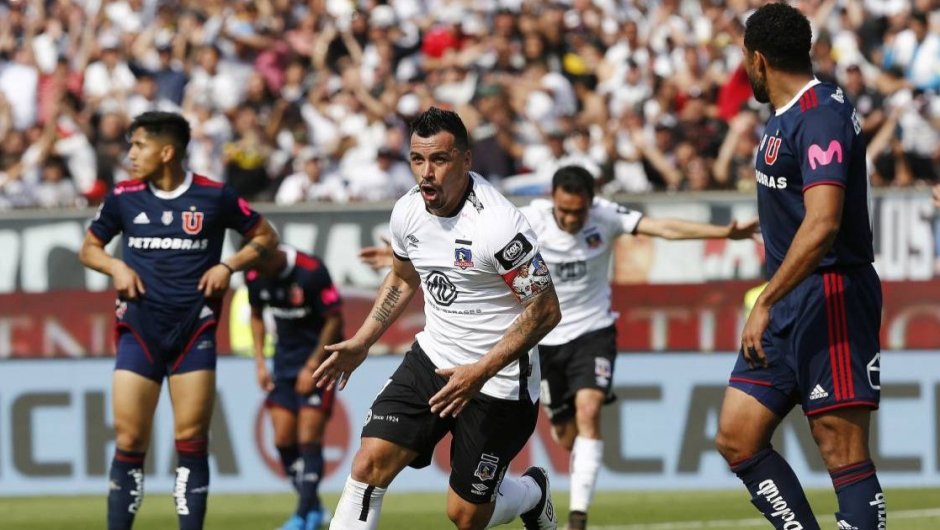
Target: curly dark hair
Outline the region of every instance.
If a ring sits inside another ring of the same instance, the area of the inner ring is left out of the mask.
[[[189,123],[184,117],[177,113],[157,111],[148,111],[137,116],[128,128],[128,138],[139,128],[143,128],[149,135],[156,136],[168,137],[176,148],[178,157],[182,157],[191,138],[191,129]]]
[[[760,7],[747,19],[744,36],[744,46],[750,52],[760,52],[767,60],[770,66],[778,70],[794,73],[812,72],[812,63],[810,55],[812,32],[808,19],[798,10],[784,3],[771,3]]]
[[[442,132],[447,132],[452,134],[454,138],[454,144],[459,150],[464,151],[469,150],[469,140],[467,131],[461,119],[455,112],[434,107],[431,107],[416,117],[411,123],[411,132],[422,138],[428,138]]]

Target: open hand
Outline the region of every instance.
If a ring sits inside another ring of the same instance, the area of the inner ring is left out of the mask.
[[[430,408],[432,414],[438,414],[443,418],[449,416],[455,417],[464,409],[471,399],[479,393],[486,380],[485,376],[476,363],[448,368],[440,368],[436,370],[437,374],[449,380],[429,401]]]
[[[317,387],[331,389],[335,386],[340,390],[344,389],[352,372],[361,364],[368,354],[368,346],[353,339],[334,344],[323,347],[328,356],[315,371],[313,375]]]
[[[206,298],[211,298],[214,296],[221,296],[228,288],[232,272],[228,267],[219,263],[207,270],[200,279],[197,288],[204,293]]]

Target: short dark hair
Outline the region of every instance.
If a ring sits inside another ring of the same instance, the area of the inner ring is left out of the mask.
[[[469,143],[468,134],[465,126],[460,118],[455,112],[434,107],[431,107],[417,116],[411,123],[411,133],[423,138],[428,138],[442,132],[447,132],[453,135],[455,145],[459,150],[464,151],[469,150]]]
[[[148,111],[137,116],[130,125],[128,129],[128,135],[132,135],[139,128],[143,128],[149,135],[169,137],[177,149],[179,158],[184,154],[191,137],[190,125],[184,117],[177,113],[157,111]]]
[[[581,166],[573,165],[569,165],[558,169],[554,174],[552,180],[552,194],[559,188],[568,193],[579,194],[587,196],[589,200],[593,200],[594,196],[594,179],[590,172]]]
[[[771,3],[760,7],[747,19],[744,36],[744,46],[750,52],[760,52],[773,68],[787,72],[798,73],[812,72],[812,61],[810,56],[812,32],[808,19],[798,10],[784,3]]]

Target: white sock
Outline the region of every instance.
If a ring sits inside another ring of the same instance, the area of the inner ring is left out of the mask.
[[[347,480],[342,494],[332,519],[330,526],[330,530],[377,530],[378,522],[382,501],[386,488],[375,487],[355,480],[349,476]],[[361,517],[365,514],[364,521]]]
[[[603,441],[579,436],[575,438],[571,456],[570,483],[570,511],[577,511],[586,512],[593,496],[595,484],[602,460]]]
[[[534,508],[541,498],[542,492],[535,480],[527,476],[516,478],[506,476],[500,484],[497,495],[493,514],[486,528],[490,528],[511,522],[520,515]]]

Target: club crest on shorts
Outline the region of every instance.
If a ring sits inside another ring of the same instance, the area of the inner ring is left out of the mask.
[[[612,367],[610,362],[607,358],[599,357],[595,357],[595,374],[597,386],[607,386],[612,376]]]
[[[475,471],[474,476],[485,482],[491,480],[495,477],[498,468],[499,458],[493,455],[483,453]]]
[[[454,265],[460,269],[465,270],[474,266],[472,259],[472,253],[471,249],[462,247],[455,248],[455,260]]]

